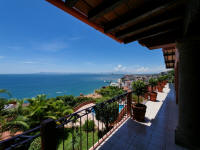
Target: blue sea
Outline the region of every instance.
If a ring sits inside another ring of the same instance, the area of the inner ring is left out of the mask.
[[[49,97],[54,97],[62,95],[71,95],[78,96],[81,94],[79,93],[88,94],[93,93],[95,89],[101,88],[102,86],[106,86],[110,84],[103,81],[112,81],[114,82],[118,80],[117,79],[121,78],[123,75],[115,74],[8,74],[6,75],[0,75],[0,89],[6,89],[12,94],[12,98],[19,98],[17,99],[26,98],[31,98],[36,96],[39,94],[46,94],[48,98]],[[4,97],[7,95],[1,94],[0,97]]]

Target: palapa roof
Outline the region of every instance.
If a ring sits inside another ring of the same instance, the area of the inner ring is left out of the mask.
[[[103,33],[117,41],[121,43],[129,43],[135,41],[139,41],[140,44],[149,48],[150,49],[162,48],[167,46],[169,44],[174,44],[176,39],[181,36],[183,24],[184,17],[183,16],[185,9],[185,0],[47,0],[47,1],[68,13]]]

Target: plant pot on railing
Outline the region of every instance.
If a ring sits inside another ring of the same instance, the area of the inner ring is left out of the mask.
[[[161,85],[159,85],[157,86],[158,92],[162,92],[163,89]]]
[[[144,94],[144,98],[147,99],[149,99],[149,92],[148,92]]]
[[[156,91],[156,86],[153,86],[153,89],[151,90]]]
[[[132,83],[133,94],[134,92],[137,96],[137,103],[136,103],[132,105],[133,119],[138,121],[142,121],[143,122],[145,117],[146,109],[146,105],[140,103],[139,97],[142,96],[147,93],[147,86],[143,81],[139,80]]]
[[[157,93],[155,92],[151,92],[150,95],[150,100],[152,101],[156,101],[157,97]]]
[[[147,86],[147,91],[150,92],[152,91],[152,87],[151,86]]]
[[[133,114],[133,119],[141,122],[144,122],[145,118],[146,109],[146,105],[138,103],[137,104],[133,104],[132,106]]]

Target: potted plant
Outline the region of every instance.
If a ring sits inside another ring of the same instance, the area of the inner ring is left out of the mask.
[[[163,80],[163,76],[161,76],[157,78],[158,80],[158,87],[157,85],[158,92],[162,92],[163,88],[163,83],[162,85]]]
[[[157,79],[152,78],[150,79],[149,80],[149,85],[151,86],[150,99],[152,101],[156,101],[157,95],[158,94],[154,91],[157,90],[155,88],[158,82]]]
[[[132,83],[133,92],[136,96],[137,94],[137,103],[135,103],[132,105],[133,115],[133,119],[135,119],[135,120],[143,122],[145,117],[146,109],[146,105],[140,103],[139,98],[139,97],[144,95],[147,91],[147,90],[146,86],[144,82],[140,80],[136,81]]]
[[[164,75],[166,76],[163,76],[163,79],[164,81],[163,80],[164,86],[167,84],[168,75]]]

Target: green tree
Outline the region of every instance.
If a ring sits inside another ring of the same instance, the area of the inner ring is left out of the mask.
[[[139,103],[139,97],[144,95],[147,91],[146,85],[143,81],[139,80],[138,80],[132,83],[132,85],[133,93],[137,95],[138,99],[137,103]]]
[[[18,131],[25,131],[29,129],[30,127],[28,123],[28,118],[25,116],[21,116],[19,115],[14,118],[11,119],[13,120],[8,120],[6,119],[8,118],[4,119],[4,123],[2,120],[1,124],[2,122],[1,127],[2,131],[0,132],[9,131],[10,131],[14,133]]]
[[[152,92],[153,91],[153,87],[155,87],[157,85],[158,81],[158,80],[154,78],[150,78],[149,80],[149,84],[151,87]]]
[[[111,124],[115,122],[117,120],[119,112],[119,105],[116,101],[115,103],[109,104],[100,104],[98,105],[94,108],[96,116],[96,119],[104,123],[105,126],[107,131],[109,130],[109,124]]]
[[[95,126],[95,124],[93,120],[86,120],[83,126],[83,130],[86,131],[90,132],[94,130]]]
[[[97,93],[103,96],[103,97],[107,97],[114,98],[112,97],[117,96],[122,94],[125,92],[120,88],[112,86],[107,86],[109,87],[102,88],[98,90],[94,91]]]
[[[7,99],[5,98],[0,97],[0,115],[2,115],[5,105],[8,104]],[[0,94],[6,94],[10,97],[13,96],[9,93],[11,92],[8,92],[8,91],[4,89],[0,89]]]

